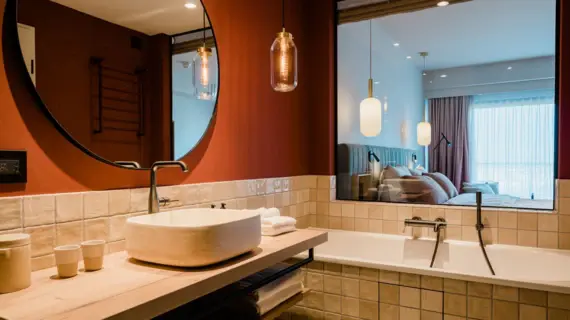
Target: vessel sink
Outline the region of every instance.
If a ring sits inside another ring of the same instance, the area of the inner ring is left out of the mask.
[[[132,217],[128,219],[125,227],[126,249],[130,257],[147,262],[180,267],[198,267],[218,263],[248,252],[258,247],[261,241],[261,217],[256,211],[220,209],[186,209]]]

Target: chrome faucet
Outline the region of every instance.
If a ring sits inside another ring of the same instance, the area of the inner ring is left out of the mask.
[[[442,228],[446,228],[447,227],[447,223],[444,218],[437,218],[437,219],[433,221],[429,220],[423,220],[422,218],[418,217],[414,217],[411,219],[406,219],[404,222],[405,227],[409,226],[414,227],[422,227],[433,228],[434,233],[435,232],[439,232]]]
[[[159,161],[154,163],[151,167],[150,172],[150,190],[148,204],[148,214],[160,212],[159,208],[160,204],[157,191],[157,178],[156,180],[157,171],[162,168],[176,167],[180,167],[183,172],[188,172],[188,167],[184,162],[180,161]]]

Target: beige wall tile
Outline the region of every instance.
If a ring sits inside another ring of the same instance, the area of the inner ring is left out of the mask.
[[[519,320],[519,307],[518,303],[505,301],[493,300],[493,319],[508,320]]]
[[[570,198],[570,180],[566,179],[559,179],[558,181],[557,179],[558,185],[558,191],[559,197],[564,198]]]
[[[339,276],[342,274],[342,265],[333,263],[325,263],[324,266],[324,273],[327,274]]]
[[[36,257],[53,253],[53,248],[55,247],[56,239],[55,225],[49,225],[43,226],[24,228],[24,232],[30,235],[31,241],[31,253],[32,257]]]
[[[444,280],[443,278],[443,290],[446,292],[460,294],[466,295],[467,293],[467,282],[465,281],[445,278]]]
[[[69,193],[67,194],[60,194],[55,197],[56,212],[56,216],[55,218],[57,223],[65,222],[76,221],[83,219],[83,193]],[[130,193],[127,189],[126,191]]]
[[[541,248],[547,248],[554,249],[558,248],[558,233],[556,232],[547,232],[539,231],[538,234],[538,247]]]
[[[393,205],[388,204],[383,207],[383,220],[387,220],[396,221],[398,220],[398,207]]]
[[[559,249],[561,249],[570,250],[570,233],[559,233],[559,238],[558,243]]]
[[[84,197],[83,201],[84,207],[84,218],[87,219],[99,217],[108,216],[109,214],[109,193],[105,191],[101,192],[92,192],[84,193]]]
[[[369,232],[378,233],[383,233],[384,231],[384,221],[382,220],[368,220],[369,222]]]
[[[327,275],[325,274],[323,278],[324,284],[324,292],[329,293],[340,295],[341,295],[342,291],[342,278],[337,276]]]
[[[481,298],[469,296],[467,297],[468,303],[468,317],[475,319],[487,320],[491,319],[491,312],[492,308],[491,301],[493,300]]]
[[[498,211],[498,214],[499,228],[513,229],[517,229],[518,223],[518,215],[516,212]]]
[[[343,217],[354,217],[355,215],[354,210],[355,212],[354,205],[355,204],[342,204],[341,209],[341,213]]]
[[[379,273],[379,282],[391,284],[399,284],[399,279],[400,275],[399,272],[384,270],[380,270]]]
[[[325,202],[330,201],[330,191],[327,189],[319,189],[321,190],[317,190],[317,201],[321,202]]]
[[[448,225],[446,229],[444,231],[445,239],[456,240],[461,240],[462,238],[462,226]]]
[[[127,214],[128,215],[119,215],[113,216],[109,218],[109,241],[116,241],[123,240],[125,237],[124,232],[124,228],[126,224],[126,220],[132,216]]]
[[[124,240],[119,240],[121,241],[116,241],[107,243],[107,247],[109,252],[109,254],[117,252],[124,251],[126,248],[126,241]]]
[[[398,221],[403,221],[407,219],[411,219],[413,216],[413,209],[412,207],[404,206],[399,206],[397,207],[398,215]]]
[[[399,286],[395,285],[380,283],[379,286],[379,301],[382,303],[392,304],[395,305],[399,305],[400,301],[400,297]]]
[[[349,231],[354,231],[355,227],[355,223],[354,218],[344,217],[342,217],[342,230]]]
[[[478,235],[477,231],[474,226],[462,226],[462,240],[465,241],[469,241],[473,242],[478,241]]]
[[[430,220],[434,220],[438,218],[445,218],[445,209],[441,208],[438,208],[437,206],[433,206],[429,208],[430,213],[429,214],[429,218]]]
[[[398,230],[398,221],[384,220],[379,220],[377,221],[382,221],[382,227],[383,233],[388,234],[399,234],[401,230]]]
[[[339,230],[342,229],[342,219],[339,217],[329,217],[329,226],[331,229],[335,229]]]
[[[12,198],[0,198],[0,230],[9,230],[23,227],[22,214],[22,199],[18,197]]]
[[[498,223],[498,216],[497,211],[484,209],[482,212],[482,218],[483,224],[487,227],[497,228],[499,226]]]
[[[496,299],[515,302],[518,302],[519,296],[519,290],[518,288],[503,286],[498,285],[494,285],[493,298]]]
[[[541,231],[548,231],[557,232],[558,230],[558,215],[551,213],[547,213],[549,214],[538,214],[538,230]]]
[[[453,225],[461,225],[462,223],[462,214],[461,210],[451,209],[445,209],[445,218],[448,224]]]
[[[390,304],[380,303],[379,306],[379,313],[380,319],[385,320],[398,320],[400,319],[399,306]]]
[[[369,219],[363,219],[358,218],[354,219],[354,229],[355,231],[364,232],[368,232],[370,231],[369,224]]]
[[[307,270],[316,272],[321,273],[325,272],[324,271],[324,263],[319,261],[311,261],[307,266]]]
[[[520,316],[519,320],[545,320],[547,319],[547,315],[546,308],[542,307],[520,304],[519,314]]]
[[[31,261],[32,271],[36,271],[49,268],[55,266],[55,255],[53,254],[50,254],[46,255],[32,258]]]
[[[562,232],[570,232],[570,215],[559,215],[559,231]]]
[[[486,298],[491,298],[492,296],[493,286],[488,284],[479,283],[473,282],[468,282],[468,295],[471,296]]]
[[[334,295],[325,293],[324,296],[324,310],[327,311],[340,314],[341,312],[341,296],[339,295]]]
[[[420,310],[411,308],[404,307],[400,307],[400,320],[420,320],[421,318]]]
[[[538,229],[538,214],[534,213],[518,213],[518,229],[521,230],[529,230],[534,231]]]
[[[109,232],[109,218],[98,218],[96,219],[84,220],[84,236],[85,240],[108,240]]]
[[[147,188],[140,188],[138,189],[131,189],[130,192],[130,212],[138,212],[148,210],[148,205],[149,189]],[[193,188],[197,188],[194,185]],[[191,204],[198,203],[196,202],[195,202]]]
[[[550,292],[548,294],[548,306],[553,308],[557,308],[561,309],[570,310],[570,295]]]
[[[379,270],[375,269],[361,267],[359,270],[359,278],[363,280],[373,281],[378,282],[379,272]]]
[[[379,297],[379,292],[378,294],[379,287],[378,283],[374,281],[359,280],[359,288],[360,292],[359,295],[360,299],[362,299],[374,301],[378,301]]]
[[[474,226],[476,223],[476,214],[475,210],[469,209],[463,209],[465,210],[461,210],[462,214],[462,225],[467,226]]]
[[[443,278],[438,277],[426,276],[421,276],[421,288],[426,289],[438,291],[443,291]]]
[[[370,206],[363,204],[356,204],[355,207],[355,217],[358,218],[363,218],[368,219],[369,217],[369,211],[368,207]]]
[[[414,287],[419,288],[420,286],[420,276],[415,274],[404,273],[400,273],[400,284],[404,286]]]
[[[538,235],[537,231],[519,230],[518,229],[517,238],[517,243],[519,246],[523,246],[536,247],[538,243]]]
[[[317,291],[324,291],[324,281],[323,274],[311,272],[307,272],[306,277],[306,285],[309,289]]]
[[[56,223],[55,222],[55,197],[52,195],[44,195],[40,196],[24,197],[23,200],[23,209],[24,227],[28,227],[52,224]]]
[[[359,267],[354,266],[342,265],[342,275],[343,277],[354,278],[359,278]]]
[[[500,229],[502,228],[498,229],[498,243],[501,244],[512,245],[516,245],[518,240],[517,235],[517,230],[513,229]]]
[[[316,211],[317,215],[329,215],[329,203],[317,202],[316,205]]]
[[[441,292],[423,289],[421,291],[421,309],[440,313],[443,312],[443,293]]]
[[[343,278],[342,281],[342,296],[352,297],[355,298],[359,298],[359,291],[360,293],[359,284],[359,280],[355,279],[347,278]]]
[[[379,220],[384,219],[383,216],[383,207],[379,205],[369,205],[368,208],[368,217],[371,219],[375,219]]]
[[[463,320],[467,319],[465,317],[461,317],[452,315],[444,315],[444,320]]]
[[[551,320],[570,320],[570,312],[565,310],[549,308],[548,311],[548,319]]]
[[[58,246],[76,244],[80,244],[83,240],[83,225],[82,221],[73,221],[75,222],[62,223],[56,225],[56,245]]]
[[[531,305],[542,306],[546,306],[547,302],[547,293],[543,291],[524,289],[521,288],[519,291],[519,302],[522,303]]]
[[[342,320],[342,316],[339,314],[332,313],[328,312],[325,312],[324,315],[324,320]],[[289,319],[282,319],[276,318],[279,320],[291,320]]]
[[[426,220],[430,219],[430,207],[426,206],[421,206],[423,207],[413,207],[412,210],[412,216],[414,217],[416,216]]]
[[[414,308],[418,308],[419,309],[421,304],[421,300],[420,289],[400,286],[400,305],[402,306]]]
[[[341,314],[346,315],[354,317],[359,317],[359,308],[360,304],[358,299],[347,297],[341,297]]]
[[[570,198],[559,198],[558,201],[558,212],[563,215],[570,215]]]
[[[443,312],[446,314],[461,316],[465,317],[467,314],[467,296],[458,294],[445,293],[443,298],[444,310]]]
[[[329,218],[328,216],[324,216],[316,215],[311,214],[311,216],[315,216],[316,222],[316,227],[319,228],[328,228],[330,227],[329,222]]]
[[[379,318],[379,306],[377,302],[373,301],[359,300],[359,318],[365,320],[378,320]]]
[[[332,216],[338,217],[342,216],[342,205],[339,203],[330,203],[329,210],[329,215]]]
[[[324,293],[322,292],[310,291],[306,296],[304,300],[304,302],[305,306],[311,308],[320,310],[324,310]]]

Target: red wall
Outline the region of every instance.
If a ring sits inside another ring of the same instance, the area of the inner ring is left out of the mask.
[[[566,0],[559,0],[561,9],[560,16],[560,50],[559,55],[560,59],[559,72],[559,145],[559,167],[558,178],[563,179],[570,179],[570,93],[570,61],[569,57],[570,51],[570,3]]]
[[[269,83],[269,48],[275,35],[280,29],[280,1],[250,0],[244,6],[243,1],[223,0],[204,0],[218,41],[221,76],[220,92],[215,123],[192,154],[184,159],[193,171],[189,175],[168,169],[160,177],[159,182],[166,184],[262,178],[268,177],[302,175],[312,173],[333,174],[333,142],[334,116],[332,75],[333,67],[333,0],[310,1],[298,0],[288,1],[286,28],[294,35],[299,51],[299,86],[294,92],[286,94],[274,92]],[[0,185],[0,196],[107,189],[142,186],[148,184],[148,171],[140,172],[112,167],[97,161],[82,153],[58,133],[38,109],[28,94],[13,81],[9,88],[4,68],[0,68],[0,149],[24,149],[28,151],[28,183],[24,185]],[[4,6],[6,0],[0,0],[0,5]]]

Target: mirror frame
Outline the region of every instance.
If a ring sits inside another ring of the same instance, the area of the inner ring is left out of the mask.
[[[15,64],[14,67],[18,73],[25,75],[21,78],[15,79],[7,76],[9,85],[14,81],[18,81],[18,86],[21,86],[30,93],[36,105],[55,128],[69,142],[84,153],[101,162],[108,165],[127,170],[146,171],[151,168],[137,168],[124,166],[102,157],[90,150],[74,138],[53,115],[37,90],[28,72],[21,49],[18,32],[18,10],[19,0],[6,0],[3,25],[2,26],[2,45],[4,52],[4,63],[10,62]],[[197,146],[201,144],[213,124],[217,114],[221,81],[221,68],[220,64],[219,51],[217,51],[218,75],[218,83],[215,103],[211,118],[206,129],[194,147],[186,153],[182,158],[173,160],[182,160],[188,156]],[[202,0],[199,0],[209,22],[212,35],[216,49],[218,49],[218,44],[214,29],[210,17]],[[170,71],[172,68],[172,40],[175,35],[169,35],[170,39]],[[170,90],[171,97],[173,93],[172,78],[172,70],[169,75],[171,81]],[[172,122],[172,111],[173,107],[171,102],[170,108],[171,120]],[[197,30],[190,30],[187,32],[193,32]],[[172,137],[170,142],[172,145]]]

